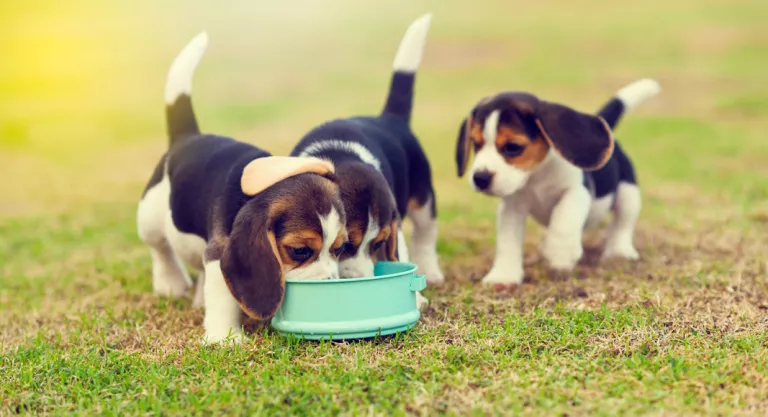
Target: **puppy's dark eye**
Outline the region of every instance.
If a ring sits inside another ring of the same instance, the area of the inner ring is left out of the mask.
[[[513,157],[518,156],[522,153],[525,147],[512,142],[508,142],[501,147],[500,152],[504,157]]]
[[[371,250],[372,252],[376,252],[380,249],[384,242],[384,240],[382,240],[377,242],[376,242],[371,245]]]
[[[306,246],[298,248],[290,247],[287,250],[288,254],[294,261],[301,262],[305,261],[311,257],[314,253],[314,250]]]
[[[339,248],[334,251],[334,255],[338,258],[345,254],[351,255],[354,254],[354,249],[355,251],[354,244],[351,242],[344,242],[346,243],[342,244]]]

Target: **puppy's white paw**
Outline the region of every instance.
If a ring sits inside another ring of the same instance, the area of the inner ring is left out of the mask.
[[[444,274],[441,270],[438,262],[437,255],[433,253],[420,256],[414,253],[413,259],[414,263],[420,268],[417,273],[425,275],[428,284],[433,285],[437,285],[442,284],[445,280]]]
[[[511,268],[493,267],[481,281],[483,285],[490,286],[498,290],[500,290],[516,286],[523,282],[524,272],[522,268]]]
[[[424,311],[424,310],[429,304],[429,300],[420,293],[422,292],[416,292],[416,305],[418,310],[420,311]]]
[[[616,258],[634,261],[640,259],[640,256],[630,240],[626,242],[611,242],[607,243],[602,255],[602,260],[616,259]]]
[[[192,304],[194,308],[203,308],[205,304],[204,305],[205,283],[205,273],[201,272],[198,277],[194,292],[193,298],[193,302]]]
[[[581,258],[583,254],[583,249],[581,239],[581,235],[577,235],[572,237],[547,236],[542,247],[542,256],[547,260],[549,267],[557,271],[569,271],[573,269]]]
[[[230,328],[227,332],[206,332],[203,338],[202,343],[205,345],[213,345],[217,344],[226,345],[236,345],[241,344],[244,338],[244,335],[241,329]]]
[[[192,304],[194,308],[202,308],[205,306],[204,299],[204,291],[202,291],[200,287],[198,287],[194,295],[193,302]]]
[[[153,280],[153,293],[159,296],[171,298],[179,298],[185,295],[189,287],[181,281],[162,277],[158,277],[160,278]]]

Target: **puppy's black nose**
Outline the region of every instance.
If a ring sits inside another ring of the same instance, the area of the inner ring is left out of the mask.
[[[473,176],[473,181],[476,187],[480,190],[484,190],[488,188],[491,183],[494,174],[488,171],[476,171]]]

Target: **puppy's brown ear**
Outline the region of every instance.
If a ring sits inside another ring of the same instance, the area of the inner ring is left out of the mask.
[[[255,319],[264,320],[274,315],[282,302],[285,290],[285,284],[282,265],[280,258],[274,233],[269,229],[267,216],[265,213],[263,219],[257,219],[255,215],[249,220],[241,220],[243,224],[236,224],[223,252],[220,265],[225,280],[231,292],[244,312]]]
[[[263,191],[267,188],[284,179],[303,173],[315,173],[323,176],[330,177],[334,172],[334,166],[328,161],[313,157],[297,157],[272,156],[255,159],[244,168],[241,179],[241,188],[244,194],[249,196],[253,196]]]
[[[470,134],[473,118],[471,114],[466,118],[464,119],[459,129],[456,147],[456,155],[457,173],[458,177],[462,177],[466,171],[470,157],[472,148],[472,142]]]
[[[574,165],[584,170],[595,170],[601,168],[611,156],[614,148],[614,140],[612,132],[605,120],[598,116],[582,113],[565,106],[551,102],[539,101],[535,111],[536,123],[542,134],[547,141],[557,152]]]
[[[396,220],[392,220],[390,227],[391,227],[391,232],[387,241],[385,245],[385,255],[387,260],[392,261],[399,261],[398,251],[397,253],[398,248],[397,241],[398,243],[397,235],[398,229]]]

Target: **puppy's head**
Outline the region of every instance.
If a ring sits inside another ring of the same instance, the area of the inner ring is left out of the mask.
[[[381,260],[397,261],[397,242],[398,216],[396,205],[388,184],[380,172],[363,163],[351,163],[337,166],[337,174],[340,191],[346,214],[348,240],[344,245],[340,257],[340,274],[342,278],[355,278],[372,276],[375,263]]]
[[[312,280],[338,278],[338,255],[346,238],[345,215],[338,188],[334,180],[332,164],[313,158],[266,157],[254,160],[244,170],[241,182],[242,191],[249,198],[236,215],[221,255],[221,270],[232,293],[244,311],[254,318],[264,319],[273,315],[282,302],[286,279]]]
[[[464,176],[473,150],[476,155],[468,174],[473,189],[495,196],[511,195],[525,185],[531,173],[539,167],[553,150],[572,164],[584,170],[598,169],[606,163],[613,151],[613,135],[608,125],[601,117],[582,113],[562,105],[541,100],[530,94],[518,92],[507,92],[481,100],[464,120],[459,131],[456,152],[457,172],[459,177]]]

